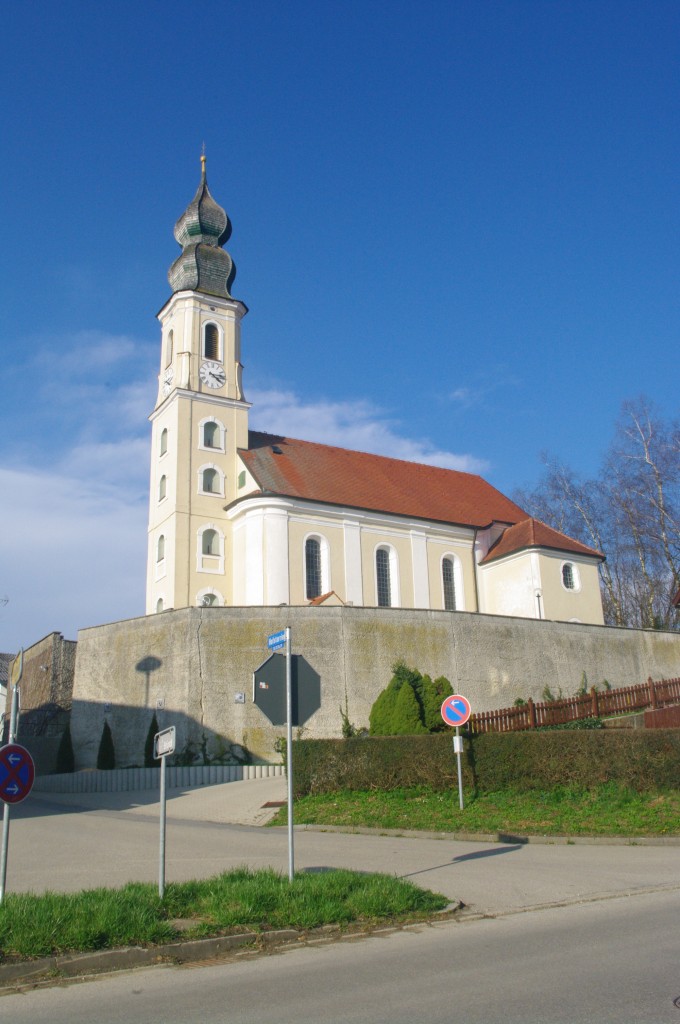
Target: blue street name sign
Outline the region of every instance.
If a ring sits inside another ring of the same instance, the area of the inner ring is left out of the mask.
[[[286,645],[286,630],[282,630],[269,636],[267,642],[268,649],[272,650],[276,650]]]

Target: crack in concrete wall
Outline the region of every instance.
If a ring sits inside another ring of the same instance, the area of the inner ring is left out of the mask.
[[[201,633],[203,625],[203,612],[201,608],[199,612],[199,619],[196,632],[199,685],[200,724],[203,729],[205,722],[204,689],[205,684],[203,666],[203,657],[201,643]]]

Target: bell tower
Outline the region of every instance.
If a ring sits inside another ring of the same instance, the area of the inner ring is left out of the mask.
[[[225,211],[214,200],[207,185],[206,158],[201,156],[201,178],[197,192],[175,226],[174,235],[182,250],[167,274],[173,294],[157,315],[161,325],[161,353],[157,401],[150,418],[152,426],[146,614],[173,608],[231,603],[232,592],[230,527],[223,508],[236,497],[239,462],[236,450],[248,447],[248,409],[242,386],[240,323],[248,308],[231,294],[236,267],[223,246],[231,235],[231,224]]]

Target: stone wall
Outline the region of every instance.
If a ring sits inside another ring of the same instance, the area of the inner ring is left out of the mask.
[[[227,760],[239,761],[250,753],[255,759],[276,760],[275,741],[286,729],[271,726],[253,702],[253,673],[267,658],[266,636],[290,625],[294,653],[302,654],[321,677],[322,706],[302,730],[303,736],[340,736],[343,710],[355,726],[367,726],[371,704],[390,679],[392,666],[398,658],[434,677],[445,674],[478,712],[511,705],[517,697],[540,699],[547,683],[553,692],[576,693],[585,670],[589,686],[607,681],[614,687],[680,675],[680,634],[460,613],[324,606],[260,608],[188,608],[79,631],[71,729],[78,768],[94,767],[104,721],[108,720],[113,733],[117,766],[142,765],[145,738],[155,711],[160,729],[175,724],[179,752],[191,745]]]
[[[43,774],[54,770],[56,755],[61,735],[69,719],[71,708],[77,642],[65,640],[61,633],[53,632],[24,651],[23,672],[19,685],[20,695],[20,709],[17,736],[17,741],[27,748],[33,756],[38,774]],[[8,691],[6,709],[7,727],[11,708],[11,692]]]

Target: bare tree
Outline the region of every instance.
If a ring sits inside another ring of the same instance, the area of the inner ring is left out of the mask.
[[[624,403],[613,441],[604,459],[601,471],[595,480],[582,480],[570,469],[555,459],[543,458],[547,470],[535,491],[516,494],[515,500],[535,517],[606,554],[600,573],[605,620],[610,624],[654,628],[677,628],[677,619],[672,610],[672,598],[680,586],[680,425],[662,420],[647,398]]]

